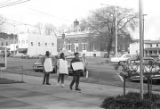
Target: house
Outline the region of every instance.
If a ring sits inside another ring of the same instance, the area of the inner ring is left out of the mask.
[[[57,55],[57,39],[55,35],[45,35],[29,33],[22,33],[18,34],[18,42],[17,55],[22,55],[35,56],[44,55],[46,51],[48,51],[52,54],[50,55]]]
[[[6,50],[12,54],[16,52],[16,46],[15,46],[17,42],[17,35],[13,34],[1,33],[0,34],[0,50],[3,51],[5,47],[6,48],[8,49]]]
[[[160,41],[154,41],[148,40],[144,40],[144,56],[154,56],[152,57],[157,56],[159,56],[160,54]],[[137,41],[135,42],[130,44],[129,48],[130,54],[139,54],[139,41]]]

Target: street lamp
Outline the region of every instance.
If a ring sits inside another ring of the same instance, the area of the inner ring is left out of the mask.
[[[116,57],[118,53],[118,44],[117,31],[117,10],[115,8],[115,53]]]
[[[62,50],[66,49],[65,48],[65,36],[66,38],[65,33],[63,33],[62,36],[63,41],[63,45]]]

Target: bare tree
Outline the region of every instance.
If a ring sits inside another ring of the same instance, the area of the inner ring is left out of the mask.
[[[6,21],[6,19],[4,17],[0,16],[0,32],[2,30],[3,26],[3,25]]]
[[[118,36],[131,36],[128,34],[130,34],[129,30],[131,29],[134,30],[137,25],[137,15],[132,9],[128,9],[119,7],[112,6],[108,6],[103,8],[98,9],[93,12],[92,13],[88,18],[83,21],[83,25],[81,24],[79,24],[83,27],[83,31],[85,29],[84,27],[88,28],[89,27],[91,32],[97,34],[104,45],[108,53],[108,58],[111,50],[113,50],[113,46],[112,48],[113,43],[115,40],[115,26],[117,27]],[[117,25],[115,25],[115,20],[116,22],[117,20]]]
[[[0,25],[4,24],[6,21],[6,19],[4,17],[0,16]]]
[[[49,23],[45,25],[45,33],[46,35],[50,35],[54,33],[55,33],[56,28],[55,27],[53,24],[49,24]]]
[[[41,23],[37,23],[35,26],[37,27],[39,34],[42,34],[43,30],[43,24]]]

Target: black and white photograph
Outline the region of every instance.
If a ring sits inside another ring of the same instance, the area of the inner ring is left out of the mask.
[[[160,109],[160,33],[160,1],[158,0],[0,0],[0,109]]]

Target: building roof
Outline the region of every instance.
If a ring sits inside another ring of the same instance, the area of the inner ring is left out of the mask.
[[[147,44],[160,44],[160,40],[144,40],[144,43]],[[135,40],[134,43],[139,43],[139,40]]]
[[[82,37],[86,37],[90,36],[88,35],[92,33],[88,32],[74,32],[72,33],[66,33],[65,36],[67,38],[71,38]],[[62,35],[58,35],[58,38],[62,38]]]
[[[160,48],[159,47],[156,47],[152,48],[145,48],[145,50],[160,50]]]

